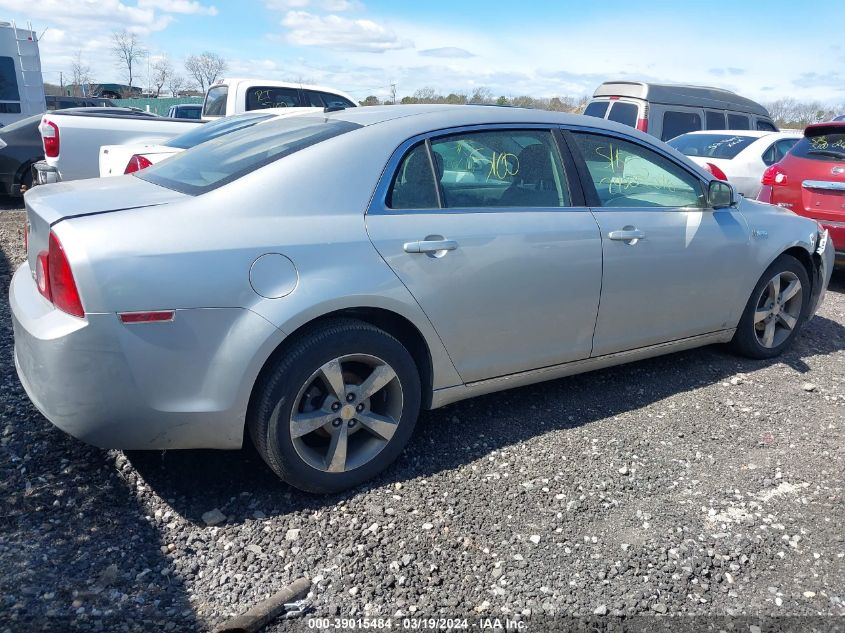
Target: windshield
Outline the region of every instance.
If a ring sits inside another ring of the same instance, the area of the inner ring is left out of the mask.
[[[687,156],[693,156],[723,159],[732,159],[756,140],[755,136],[728,134],[684,134],[668,141],[666,143]]]
[[[205,142],[236,131],[250,127],[261,121],[273,118],[272,114],[247,114],[225,118],[198,126],[186,133],[175,137],[167,142],[167,146],[183,149],[188,149]]]
[[[301,116],[293,116],[268,122],[263,125],[246,128],[196,146],[168,159],[136,173],[135,176],[161,186],[191,195],[200,195],[236,180],[283,157],[362,126],[347,121]]]
[[[800,158],[815,160],[840,162],[845,160],[845,128],[840,133],[820,134],[803,137],[792,149],[790,154]]]

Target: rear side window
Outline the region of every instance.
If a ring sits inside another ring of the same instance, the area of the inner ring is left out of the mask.
[[[203,114],[209,116],[225,116],[226,112],[226,106],[228,95],[228,86],[223,85],[210,88],[208,91],[205,102]]]
[[[655,208],[704,207],[703,187],[697,178],[667,158],[652,150],[640,145],[616,138],[595,134],[573,132],[574,137],[586,163],[590,178],[603,207]]]
[[[670,140],[666,143],[687,156],[693,156],[723,159],[733,159],[743,150],[757,140],[757,137],[741,135],[723,134],[686,134]]]
[[[609,102],[607,101],[594,101],[589,103],[585,109],[583,114],[589,116],[600,118],[604,118],[608,108]]]
[[[0,58],[0,100],[9,101],[20,101],[17,77],[14,61],[12,57],[4,56]]]
[[[756,125],[756,129],[759,131],[770,131],[774,132],[778,131],[774,124],[768,121],[758,119]]]
[[[607,120],[618,122],[632,127],[636,127],[638,111],[638,106],[635,104],[625,102],[617,101],[612,104]]]
[[[750,129],[750,125],[748,116],[744,115],[734,114],[727,114],[728,121],[728,125],[729,129],[742,130],[746,130]]]
[[[705,127],[709,130],[721,130],[728,129],[726,126],[726,118],[724,112],[705,111]]]
[[[387,206],[393,209],[430,209],[439,208],[439,204],[436,185],[428,152],[424,143],[419,143],[408,152],[397,170],[387,197]]]
[[[836,162],[845,161],[845,129],[838,128],[842,131],[832,131],[828,134],[825,128],[821,130],[808,130],[810,135],[800,139],[791,150],[790,154],[796,157],[813,160]]]
[[[571,200],[561,160],[552,133],[546,130],[493,130],[460,134],[431,139],[434,162],[443,195],[445,208],[480,208],[501,207],[538,208],[571,206]]]
[[[293,153],[361,127],[357,124],[341,120],[310,117],[286,117],[257,126],[253,126],[195,146],[168,159],[136,173],[135,176],[161,186],[191,195],[199,195],[234,181],[258,169]]]
[[[299,92],[297,89],[280,87],[252,87],[247,90],[246,99],[246,111],[270,108],[293,107],[298,107],[302,105],[300,101]]]
[[[688,132],[702,130],[700,114],[691,112],[665,111],[663,119],[663,129],[661,139],[665,141],[671,139]]]

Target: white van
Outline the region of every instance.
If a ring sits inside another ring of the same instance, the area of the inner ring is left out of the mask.
[[[619,122],[648,133],[664,141],[692,131],[707,130],[743,130],[778,131],[768,112],[762,105],[727,90],[708,87],[623,81],[613,81],[601,84],[594,92],[593,98],[586,107],[584,114]]]
[[[202,120],[209,120],[260,109],[288,107],[348,108],[357,106],[352,97],[334,89],[303,84],[255,79],[230,78],[218,80],[208,89],[203,103]]]
[[[14,22],[0,22],[0,126],[4,126],[34,115],[45,112],[47,108],[45,98],[37,36],[30,26],[25,29],[18,28]]]

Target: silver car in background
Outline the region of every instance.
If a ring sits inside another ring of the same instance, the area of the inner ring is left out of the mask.
[[[200,145],[134,175],[42,186],[26,194],[28,255],[10,287],[18,375],[33,402],[56,427],[100,447],[131,449],[240,448],[247,432],[270,468],[292,485],[312,492],[336,491],[359,484],[391,464],[408,442],[420,409],[431,409],[472,396],[703,345],[730,342],[738,352],[756,358],[774,357],[788,347],[821,302],[834,263],[831,242],[815,222],[776,207],[739,198],[733,189],[653,137],[601,119],[532,110],[466,106],[389,106],[279,119]]]

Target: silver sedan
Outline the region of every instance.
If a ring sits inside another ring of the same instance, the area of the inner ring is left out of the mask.
[[[776,207],[747,200],[665,144],[628,127],[595,118],[521,109],[465,106],[392,106],[280,119],[203,144],[134,175],[38,187],[26,194],[28,259],[16,273],[10,288],[17,372],[32,401],[56,427],[100,447],[129,449],[240,448],[247,432],[269,466],[291,485],[315,492],[343,490],[372,477],[397,458],[411,435],[420,409],[436,408],[468,397],[712,343],[730,343],[738,353],[755,358],[775,357],[790,345],[821,302],[834,263],[831,242],[815,222]]]

